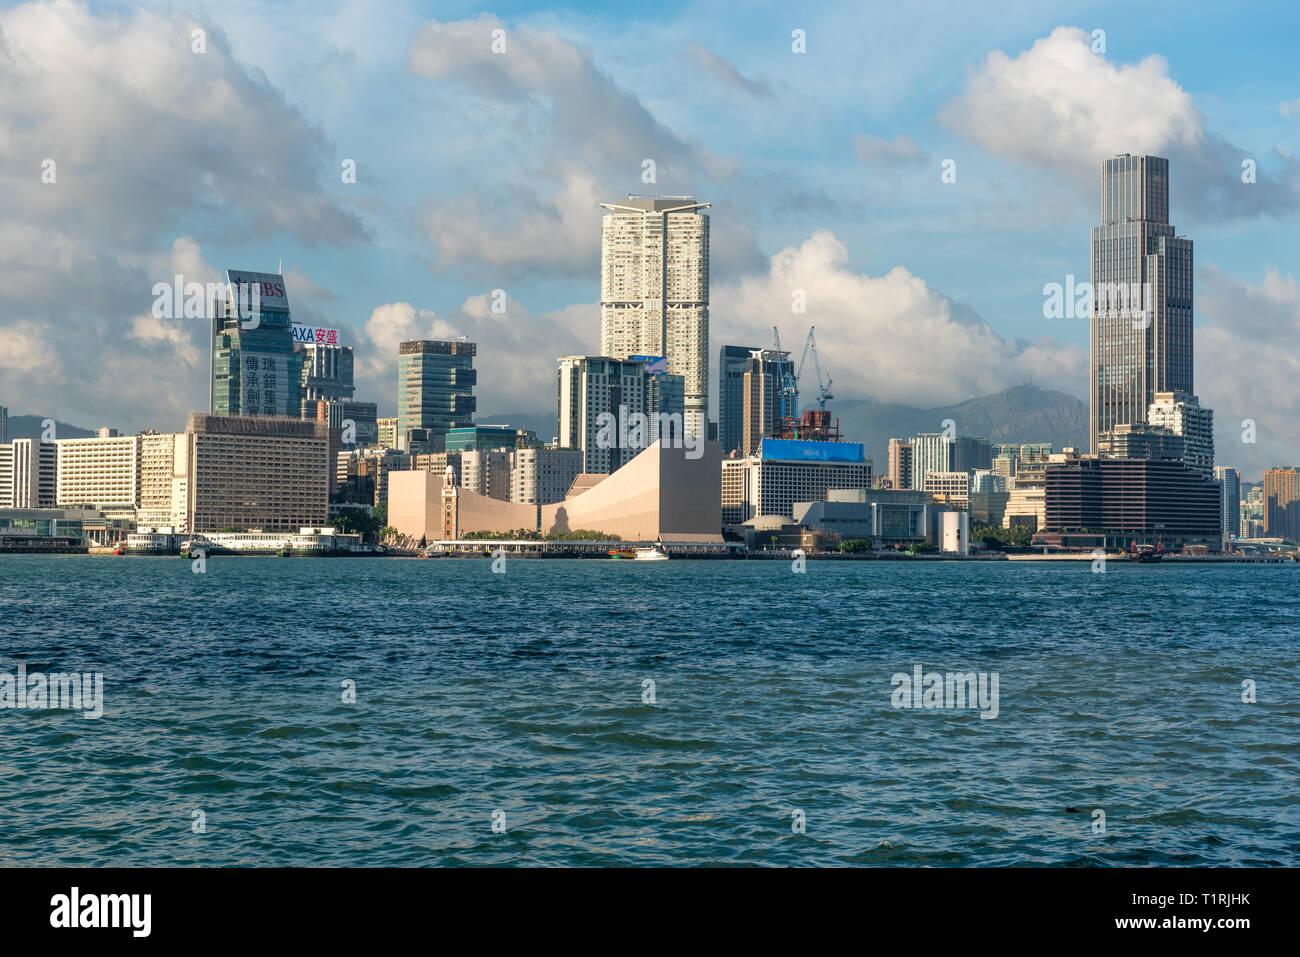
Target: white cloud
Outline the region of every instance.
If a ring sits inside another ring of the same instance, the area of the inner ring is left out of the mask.
[[[456,90],[458,103],[500,155],[515,165],[493,174],[476,167],[452,198],[431,197],[418,221],[436,250],[436,269],[466,269],[473,274],[505,277],[544,272],[553,276],[595,276],[598,259],[600,203],[632,192],[690,193],[737,173],[737,165],[670,131],[635,95],[619,87],[595,62],[590,50],[549,30],[507,26],[495,16],[483,14],[472,20],[422,23],[411,44],[407,62],[412,73]],[[505,30],[505,53],[493,53],[493,31]],[[642,181],[645,159],[654,162],[654,182]]]
[[[1201,135],[1202,120],[1191,98],[1168,74],[1168,66],[1163,57],[1152,55],[1135,64],[1116,64],[1091,51],[1089,35],[1079,28],[1059,27],[1014,58],[995,50],[969,77],[964,91],[942,112],[946,124],[995,154],[1030,163],[1063,168],[1095,182],[1099,160],[1120,152],[1160,152],[1177,143],[1194,143]]]
[[[797,247],[789,247],[772,256],[768,275],[744,278],[739,284],[714,289],[711,300],[713,342],[752,342],[756,331],[778,326],[785,335],[784,346],[799,351],[808,325],[814,325],[824,368],[835,382],[837,397],[860,397],[932,407],[1002,390],[1010,383],[1030,382],[1079,394],[1086,383],[1087,352],[1045,339],[1037,343],[1010,342],[999,336],[978,316],[934,290],[920,277],[897,265],[881,277],[852,271],[846,246],[830,232],[820,229]],[[792,294],[799,288],[806,293],[807,314],[791,314]]]
[[[203,260],[198,238],[177,232],[211,230],[228,242],[249,235],[290,235],[307,244],[361,238],[360,222],[318,185],[335,160],[323,137],[258,73],[232,58],[225,36],[208,24],[205,53],[191,52],[191,31],[202,24],[174,11],[99,12],[71,0],[45,0],[0,10],[0,284],[4,403],[11,408],[92,423],[101,419],[108,396],[120,427],[180,428],[188,411],[207,404],[207,332],[201,320],[160,321],[151,316],[154,284],[181,272],[186,281],[209,282],[223,277]],[[42,182],[43,160],[54,160],[54,182]]]
[[[1153,153],[1171,158],[1172,204],[1204,218],[1287,214],[1300,208],[1300,164],[1275,149],[1262,156],[1208,132],[1191,96],[1170,76],[1166,59],[1154,54],[1134,64],[1119,64],[1091,51],[1090,36],[1081,29],[1061,26],[1014,57],[996,49],[968,76],[965,88],[940,114],[944,124],[995,155],[1069,175],[1081,189],[1096,191],[1100,160],[1119,153]],[[1257,160],[1257,182],[1246,184],[1240,180],[1243,159]],[[1278,167],[1276,175],[1259,162],[1266,158]]]
[[[1204,278],[1197,290],[1197,314],[1207,320],[1196,329],[1195,354],[1196,389],[1203,404],[1215,409],[1216,463],[1237,468],[1246,479],[1257,480],[1264,469],[1285,464],[1300,464],[1300,398],[1294,386],[1300,379],[1300,354],[1289,345],[1300,340],[1300,289],[1294,276],[1269,269],[1259,285],[1236,280],[1212,266],[1203,269]],[[1242,422],[1248,418],[1256,423],[1256,443],[1242,443]],[[1270,342],[1284,347],[1269,348]]]
[[[396,392],[398,346],[402,340],[427,338],[449,340],[464,336],[478,345],[475,366],[479,371],[477,388],[479,411],[484,414],[519,411],[553,413],[557,356],[595,353],[593,338],[598,336],[598,307],[594,304],[577,305],[536,317],[514,299],[505,299],[505,313],[492,312],[490,292],[468,297],[461,306],[444,315],[403,302],[383,304],[375,308],[363,327],[369,344],[359,349],[356,366],[358,395],[390,396]]]

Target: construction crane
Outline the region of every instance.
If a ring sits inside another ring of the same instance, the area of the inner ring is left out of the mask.
[[[830,390],[832,381],[828,375],[824,382],[814,335],[814,327],[810,327],[798,369],[795,377],[796,383],[802,380],[804,364],[811,350],[817,378],[818,391],[817,396],[818,409],[825,410],[826,401],[835,398]]]
[[[791,364],[788,359],[782,359],[782,352],[780,344],[778,327],[774,325],[774,349],[776,361],[780,370],[780,418],[787,421],[791,420],[798,415],[798,391],[797,376],[792,375]]]

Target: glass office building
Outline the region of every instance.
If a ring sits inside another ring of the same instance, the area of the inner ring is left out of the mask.
[[[719,396],[718,439],[724,453],[740,449],[743,437],[744,390],[743,383],[747,361],[758,349],[747,346],[724,345],[721,349],[719,360]]]
[[[290,313],[282,275],[227,270],[227,297],[221,314],[214,318],[210,389],[210,411],[215,415],[270,416],[300,418],[303,412],[301,396],[303,353],[295,348]]]
[[[1096,454],[1100,435],[1122,424],[1141,425],[1148,422],[1148,410],[1159,392],[1193,393],[1193,243],[1177,235],[1169,220],[1169,159],[1125,154],[1103,161],[1101,168],[1101,224],[1091,229],[1091,245],[1093,301],[1090,350],[1090,448]]]
[[[398,369],[398,443],[403,450],[409,449],[410,433],[414,430],[427,431],[429,443],[443,448],[431,447],[425,451],[444,451],[446,433],[451,429],[472,426],[477,401],[473,393],[477,378],[473,363],[477,348],[476,343],[464,341],[411,340],[400,343]]]

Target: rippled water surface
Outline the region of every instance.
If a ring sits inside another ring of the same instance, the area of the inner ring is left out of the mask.
[[[204,575],[179,558],[0,557],[0,671],[103,671],[106,714],[96,721],[66,711],[0,710],[0,864],[245,865],[631,864],[934,865],[1079,864],[1172,865],[1300,865],[1300,568],[1293,566],[1115,566],[1093,575],[1088,563],[811,563],[797,576],[786,562],[511,561],[501,576],[485,561],[210,559]],[[999,673],[999,712],[894,709],[891,675],[923,669]],[[1258,702],[1242,703],[1244,680],[1256,682]],[[355,681],[357,703],[343,702],[343,681]],[[807,833],[792,832],[793,811],[803,811]],[[645,680],[654,681],[655,704],[642,703]],[[193,832],[194,810],[203,811],[207,830]],[[495,811],[504,812],[505,833],[492,830]]]

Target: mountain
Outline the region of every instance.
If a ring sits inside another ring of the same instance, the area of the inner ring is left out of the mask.
[[[8,419],[6,441],[23,438],[40,439],[44,430],[42,424],[45,417],[34,415],[10,415]],[[95,431],[84,429],[56,420],[53,436],[57,439],[80,438],[90,437],[96,435]]]
[[[549,413],[529,412],[521,412],[505,414],[498,414],[476,417],[475,424],[490,425],[503,424],[518,428],[535,431],[538,440],[544,443],[549,442],[556,436],[557,422],[555,411]]]
[[[865,443],[867,455],[873,460],[873,474],[885,473],[888,460],[888,439],[907,438],[920,433],[942,431],[944,419],[953,419],[958,435],[978,435],[997,443],[1051,442],[1056,450],[1069,446],[1086,448],[1088,439],[1088,408],[1086,403],[1071,395],[1021,384],[1001,392],[931,409],[879,402],[869,399],[834,402],[831,407],[832,415],[838,416],[841,432],[845,440]]]

